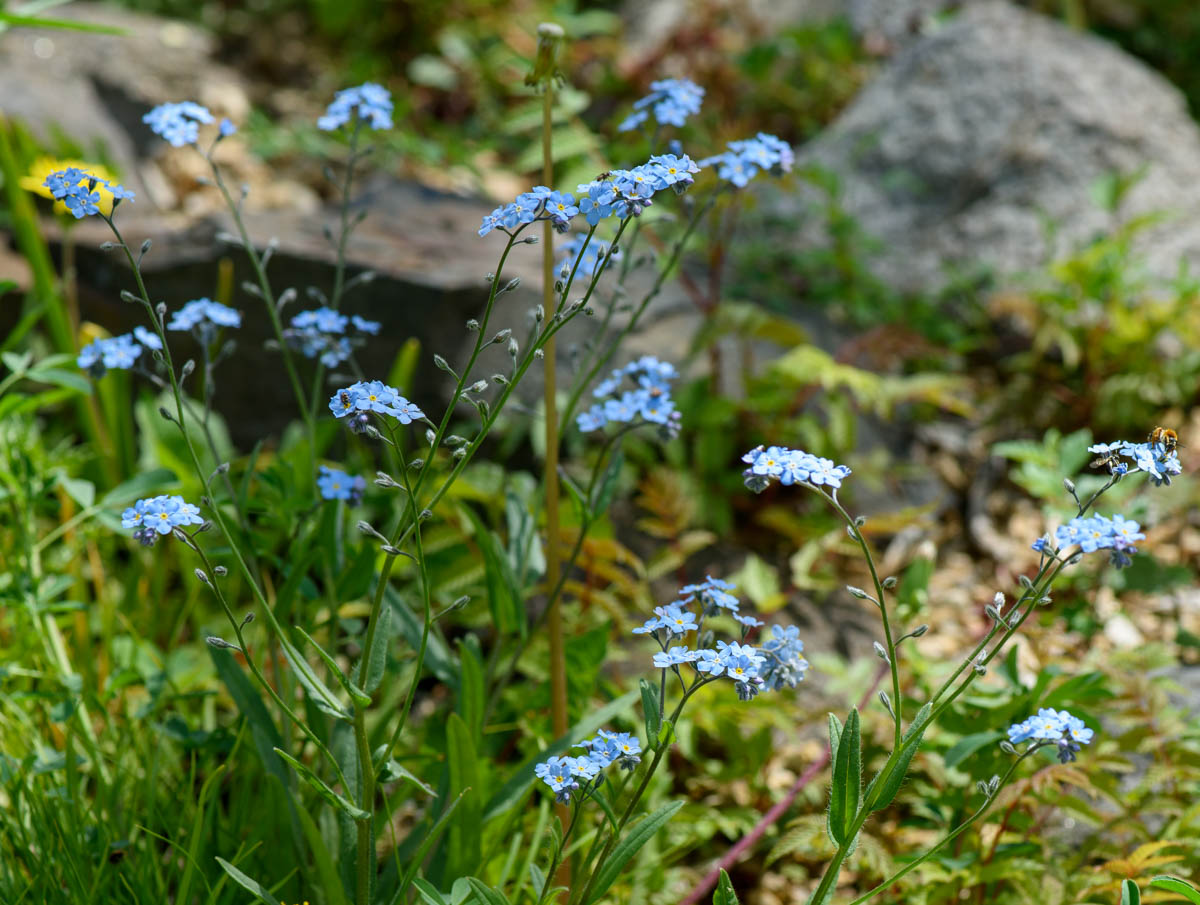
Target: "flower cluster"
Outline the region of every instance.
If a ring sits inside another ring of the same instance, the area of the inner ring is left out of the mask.
[[[174,147],[182,147],[186,145],[195,144],[198,140],[199,126],[214,123],[214,117],[206,107],[191,101],[159,104],[143,116],[143,122],[147,123],[153,132],[161,137]],[[219,122],[218,133],[220,138],[227,137],[235,132],[236,128],[230,120],[224,118]]]
[[[557,246],[556,250],[562,261],[559,273],[560,280],[566,282],[574,271],[584,277],[593,277],[607,257],[609,261],[619,261],[622,257],[622,252],[617,248],[609,257],[610,244],[594,237],[588,242],[586,234],[575,233]]]
[[[323,306],[317,309],[301,312],[292,318],[289,327],[284,330],[284,337],[291,346],[297,349],[307,358],[320,358],[321,363],[327,367],[334,367],[349,358],[352,352],[352,341],[346,334],[349,325],[362,334],[377,335],[381,328],[380,322],[367,320],[357,315],[347,316],[327,307]]]
[[[1055,742],[1058,749],[1057,756],[1062,763],[1074,761],[1083,744],[1090,744],[1095,732],[1086,726],[1083,721],[1064,710],[1057,711],[1052,708],[1041,708],[1036,715],[1010,726],[1007,731],[1010,744],[1015,744],[1029,740],[1048,741]]]
[[[365,479],[361,476],[351,476],[341,470],[321,465],[317,483],[322,497],[327,500],[339,500],[357,503],[361,498],[366,485]]]
[[[840,487],[844,478],[851,474],[851,469],[843,465],[837,465],[830,459],[815,456],[806,452],[778,446],[765,447],[761,445],[746,453],[741,460],[750,466],[743,472],[745,486],[755,492],[762,492],[775,478],[785,485],[804,483],[814,486]]]
[[[329,400],[329,408],[337,418],[350,417],[349,428],[357,434],[365,431],[370,421],[370,413],[393,416],[402,424],[408,424],[426,417],[420,408],[403,397],[397,389],[376,380],[366,382],[360,381],[337,391]]]
[[[651,356],[643,357],[615,370],[592,391],[595,398],[603,400],[577,416],[576,422],[580,430],[586,432],[597,430],[611,422],[630,423],[640,417],[643,421],[661,425],[670,437],[678,432],[681,417],[671,397],[671,381],[678,375],[673,365]],[[636,389],[621,389],[627,379],[636,385]]]
[[[1146,473],[1155,486],[1170,484],[1171,476],[1178,475],[1183,471],[1175,449],[1159,442],[1134,443],[1129,441],[1119,441],[1112,443],[1095,444],[1089,447],[1089,452],[1101,456],[1108,464],[1109,472],[1117,476],[1139,471]],[[1120,460],[1124,458],[1129,460],[1133,467]]]
[[[651,83],[651,93],[635,102],[633,113],[618,125],[618,131],[631,131],[646,122],[652,111],[657,124],[682,127],[688,116],[698,113],[706,90],[688,79],[664,79]]]
[[[170,321],[166,325],[166,330],[182,331],[197,330],[206,341],[211,338],[217,328],[224,327],[241,327],[241,313],[225,305],[211,300],[206,297],[187,302],[182,308],[172,314]]]
[[[134,199],[134,193],[125,189],[114,181],[101,178],[79,167],[68,167],[56,171],[47,176],[43,184],[54,199],[61,202],[77,220],[96,213],[108,218],[120,200]]]
[[[771,638],[757,648],[744,642],[749,629],[763,624],[751,616],[739,613],[739,600],[731,593],[733,585],[710,576],[705,581],[680,588],[678,601],[654,609],[655,616],[633,630],[633,634],[652,634],[662,650],[653,656],[653,665],[660,669],[671,669],[682,680],[681,665],[690,664],[695,671],[695,681],[710,681],[723,676],[733,681],[740,700],[750,700],[762,689],[777,690],[785,686],[793,687],[804,678],[809,663],[802,657],[803,644],[795,627],[773,626]],[[691,631],[701,634],[705,618],[723,612],[730,615],[743,626],[742,641],[730,643],[718,641],[715,648],[695,649],[671,643]],[[698,602],[702,610],[699,617],[685,607]]]
[[[361,85],[339,91],[335,96],[335,100],[328,106],[325,113],[317,122],[318,128],[325,131],[333,131],[352,120],[356,115],[376,130],[390,129],[392,125],[393,102],[389,91],[380,85],[370,82],[366,82]]]
[[[1130,565],[1131,560],[1129,555],[1137,552],[1134,542],[1145,539],[1145,534],[1141,533],[1139,523],[1115,513],[1111,519],[1098,514],[1090,516],[1074,518],[1066,524],[1058,527],[1055,532],[1054,541],[1058,549],[1077,544],[1085,554],[1104,549],[1111,550],[1111,562],[1119,568]],[[1047,537],[1041,537],[1032,544],[1032,548],[1039,553],[1056,552]]]
[[[109,338],[99,338],[90,343],[82,349],[76,360],[77,365],[97,379],[101,378],[110,369],[132,369],[144,348],[158,350],[162,348],[162,343],[158,336],[141,326],[136,326],[132,333]]]
[[[588,224],[595,227],[601,220],[614,215],[621,219],[638,215],[651,203],[655,192],[670,187],[679,195],[694,182],[693,175],[699,171],[699,166],[686,155],[655,155],[646,163],[628,170],[613,170],[590,182],[578,185],[578,196],[538,186],[520,195],[512,202],[497,208],[483,218],[478,232],[481,237],[496,229],[508,232],[528,223],[549,219],[556,230],[565,234],[573,217],[582,213]]]
[[[531,190],[520,195],[512,202],[497,208],[483,218],[478,234],[482,237],[497,228],[508,231],[537,220],[549,219],[557,231],[566,232],[570,221],[580,210],[573,195],[553,190],[543,186],[536,186]]]
[[[145,546],[153,546],[158,536],[168,534],[175,528],[194,524],[199,525],[204,523],[197,507],[187,503],[178,495],[161,495],[150,498],[137,500],[132,507],[127,508],[122,514],[122,526],[126,528],[134,528],[133,538]]]
[[[715,164],[718,169],[718,176],[739,188],[745,187],[761,170],[777,176],[790,171],[794,162],[794,153],[788,144],[775,136],[765,133],[759,133],[755,138],[729,142],[726,152],[701,160],[699,166],[704,167]]]
[[[614,215],[621,219],[639,214],[652,203],[652,196],[658,191],[671,187],[679,195],[694,183],[693,175],[700,171],[700,166],[687,155],[664,154],[652,156],[648,162],[628,170],[613,170],[588,183],[581,184],[576,188],[580,194],[578,206],[588,225],[595,226],[602,220]]]
[[[577,747],[582,747],[588,753],[578,756],[557,756],[549,758],[535,767],[535,775],[546,783],[555,794],[556,800],[562,803],[570,802],[572,794],[585,795],[603,782],[602,771],[615,762],[623,769],[632,769],[640,762],[641,746],[639,740],[629,733],[615,733],[601,729],[595,738],[583,741]]]

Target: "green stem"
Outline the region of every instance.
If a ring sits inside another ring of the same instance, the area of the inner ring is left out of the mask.
[[[940,840],[924,853],[868,892],[853,900],[849,905],[861,905],[899,880],[926,861],[947,844],[953,840],[972,825],[988,811],[998,796],[999,790],[1005,786],[1021,762],[1038,748],[1033,746],[1012,762],[1002,779],[995,793],[987,797],[983,805],[963,823]],[[820,899],[814,895],[813,899],[814,905],[819,905]]]

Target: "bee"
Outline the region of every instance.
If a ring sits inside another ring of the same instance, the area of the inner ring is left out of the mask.
[[[343,390],[339,394],[340,400],[343,406],[347,408],[351,407],[351,398],[347,391]]]
[[[604,181],[610,179],[612,176],[612,171],[605,171],[597,176],[595,181]]]
[[[1166,453],[1171,453],[1175,451],[1179,445],[1176,431],[1162,426],[1156,426],[1148,436],[1148,442],[1154,445],[1161,445]]]
[[[1090,467],[1095,468],[1107,467],[1111,474],[1117,473],[1118,467],[1124,467],[1119,453],[1108,453],[1097,458],[1090,463]]]

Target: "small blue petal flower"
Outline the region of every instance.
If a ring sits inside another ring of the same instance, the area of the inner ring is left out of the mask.
[[[318,487],[323,498],[327,500],[340,500],[352,502],[357,502],[361,497],[366,485],[365,480],[362,476],[351,476],[340,470],[321,465],[319,469],[320,474],[317,480]]]
[[[325,113],[317,122],[318,128],[324,131],[332,131],[349,122],[356,116],[375,130],[388,129],[392,128],[393,103],[389,92],[379,84],[366,82],[361,85],[339,91]]]
[[[157,106],[143,116],[143,122],[147,123],[153,132],[163,138],[174,147],[180,147],[198,142],[198,125],[212,123],[214,118],[207,108],[190,101],[175,103],[166,103]]]

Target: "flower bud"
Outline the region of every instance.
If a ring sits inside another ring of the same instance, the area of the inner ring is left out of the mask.
[[[478,320],[474,319],[469,319],[466,324],[466,329],[470,332],[477,332],[480,328],[480,324]]]
[[[207,574],[201,569],[197,568],[194,569],[194,573],[199,580],[206,584],[212,584]]]
[[[1063,484],[1068,493],[1074,495],[1076,491],[1076,486],[1073,481],[1068,478],[1063,478]]]
[[[881,643],[877,641],[872,643],[877,656],[886,663],[890,664],[890,660],[885,649]]]
[[[882,580],[882,588],[889,590],[894,589],[898,584],[898,579],[894,576],[888,576]]]
[[[867,593],[858,587],[846,585],[847,592],[852,596],[859,599],[871,599]]]
[[[209,646],[218,649],[224,649],[241,650],[238,645],[228,642],[221,638],[216,636],[209,636],[204,639]]]

